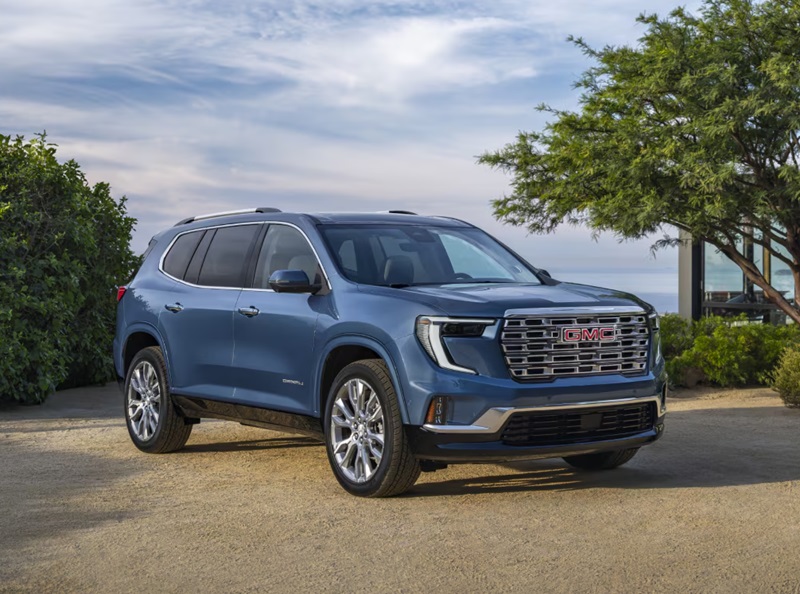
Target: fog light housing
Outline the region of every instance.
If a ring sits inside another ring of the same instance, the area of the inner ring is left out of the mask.
[[[430,402],[425,420],[426,424],[442,425],[446,424],[448,411],[449,399],[447,396],[434,396]]]

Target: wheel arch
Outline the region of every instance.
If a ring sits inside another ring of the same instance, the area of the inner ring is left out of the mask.
[[[127,375],[128,369],[133,359],[138,352],[145,348],[152,346],[158,346],[162,351],[166,365],[168,378],[171,384],[169,358],[162,339],[156,328],[146,324],[138,324],[129,329],[122,344],[121,353],[123,373]]]
[[[318,370],[316,376],[316,411],[321,419],[324,415],[324,410],[333,381],[341,369],[348,364],[361,359],[377,358],[383,360],[386,365],[392,381],[397,397],[402,420],[404,424],[408,424],[408,416],[402,388],[394,360],[385,347],[376,340],[362,336],[353,335],[339,337],[328,344],[322,353]]]

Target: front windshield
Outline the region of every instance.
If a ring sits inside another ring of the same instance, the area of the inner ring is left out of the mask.
[[[323,225],[320,229],[343,275],[354,282],[373,285],[398,286],[480,283],[517,283],[540,284],[539,279],[526,265],[486,233],[476,228],[458,227],[424,227],[412,225]]]

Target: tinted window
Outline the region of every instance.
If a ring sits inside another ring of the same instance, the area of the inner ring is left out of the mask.
[[[248,252],[255,237],[260,228],[260,225],[241,225],[236,226],[217,228],[203,262],[198,279],[198,284],[206,286],[227,287],[242,287],[244,268]]]
[[[486,233],[476,228],[405,225],[331,225],[320,228],[344,275],[351,280],[367,284],[388,285],[496,283],[522,283],[539,284],[539,280],[528,266]],[[355,258],[348,257],[350,243],[354,246]]]
[[[201,267],[205,258],[209,246],[216,232],[215,228],[206,232],[195,251],[194,255],[190,261],[184,279],[187,283],[198,284],[198,279]]]
[[[322,280],[321,271],[316,257],[310,245],[304,235],[296,229],[290,226],[272,224],[269,228],[261,248],[257,262],[254,287],[259,288],[269,288],[269,277],[277,270],[303,270],[312,283],[321,284]]]
[[[183,279],[188,265],[205,231],[197,231],[184,234],[178,237],[171,247],[164,260],[163,268],[166,273],[178,279]]]

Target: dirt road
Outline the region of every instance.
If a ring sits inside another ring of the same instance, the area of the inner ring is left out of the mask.
[[[700,399],[672,400],[666,436],[620,470],[597,474],[578,474],[554,461],[489,466],[467,465],[425,475],[406,497],[367,501],[344,494],[333,478],[322,447],[310,440],[217,421],[199,424],[183,452],[160,456],[139,454],[130,443],[121,416],[121,397],[115,386],[58,393],[43,407],[0,410],[0,592],[419,592],[523,591],[528,592],[800,592],[800,411],[785,409],[768,389],[708,395]]]

